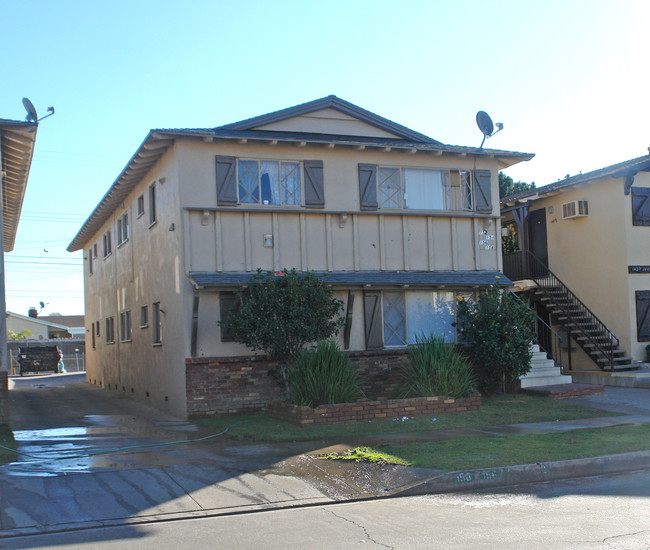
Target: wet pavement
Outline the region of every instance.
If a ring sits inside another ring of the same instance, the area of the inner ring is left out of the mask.
[[[446,472],[396,466],[318,460],[315,456],[337,442],[311,442],[247,445],[237,444],[217,434],[209,434],[193,424],[161,413],[126,397],[86,384],[82,374],[10,378],[10,398],[12,421],[20,455],[18,461],[0,467],[0,536],[88,527],[240,513],[247,511],[299,506],[410,493],[433,492],[442,487]],[[572,421],[394,435],[364,438],[366,444],[376,441],[402,442],[554,431],[635,423],[650,423],[650,392],[642,389],[606,388],[605,395],[574,399],[578,403],[604,409],[603,418]],[[500,479],[498,474],[464,475],[447,481],[451,490],[463,490],[457,479]],[[356,444],[351,440],[328,448],[339,451]],[[608,418],[606,410],[630,414]]]

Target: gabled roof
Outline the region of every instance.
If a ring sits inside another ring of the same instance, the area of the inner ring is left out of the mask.
[[[70,253],[81,249],[109,218],[133,189],[173,144],[177,138],[194,138],[209,142],[221,140],[236,140],[242,143],[253,142],[276,144],[280,142],[302,145],[309,144],[360,148],[377,148],[385,151],[400,150],[416,153],[421,151],[440,155],[445,154],[465,156],[470,155],[497,159],[500,170],[524,160],[530,160],[534,155],[526,153],[449,145],[444,144],[334,96],[330,96],[271,113],[214,128],[202,129],[163,129],[151,130],[132,158],[101,200],[67,248]],[[258,129],[264,126],[324,109],[334,109],[394,136],[394,138],[347,135],[339,135]]]
[[[638,171],[650,171],[650,154],[640,157],[619,163],[586,173],[567,178],[544,186],[515,194],[501,199],[502,206],[523,199],[535,198],[539,196],[551,194],[577,185],[607,178],[618,178],[630,176],[634,176]]]
[[[56,323],[46,319],[39,317],[35,317],[27,316],[12,312],[7,311],[7,316],[15,317],[15,318],[24,320],[52,328],[63,331],[67,331],[69,327],[62,324]]]
[[[84,327],[85,319],[85,315],[50,315],[46,316],[41,316],[37,318],[39,319],[58,324],[66,327],[73,328]]]
[[[0,181],[2,181],[4,202],[3,207],[3,228],[4,234],[3,245],[5,253],[13,250],[18,225],[33,155],[38,124],[30,122],[23,122],[4,119],[0,119],[0,154],[2,161]]]
[[[253,130],[262,126],[318,111],[324,109],[331,108],[360,120],[380,129],[396,135],[404,139],[416,142],[441,144],[438,141],[373,113],[333,95],[329,96],[277,111],[215,128],[215,130]]]

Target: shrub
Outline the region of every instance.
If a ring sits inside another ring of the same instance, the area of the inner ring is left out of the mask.
[[[446,343],[444,338],[434,336],[417,335],[415,344],[408,347],[409,362],[404,364],[402,372],[403,378],[402,397],[449,396],[458,398],[467,396],[475,390],[475,378],[471,364],[455,345]]]
[[[294,404],[313,407],[324,404],[351,402],[357,401],[364,397],[361,380],[356,370],[351,367],[348,359],[340,350],[336,342],[329,340],[320,340],[314,348],[301,350],[287,373],[288,387],[288,401]]]
[[[302,274],[286,269],[279,273],[265,272],[259,269],[246,287],[241,287],[238,291],[241,306],[226,319],[219,322],[223,329],[234,332],[234,340],[254,350],[261,350],[271,358],[279,361],[280,376],[286,391],[287,387],[286,372],[287,362],[294,358],[306,344],[331,337],[342,327],[345,318],[337,316],[343,307],[342,301],[333,298],[333,290],[322,282],[315,274],[310,272]]]
[[[477,304],[471,304],[459,298],[457,327],[468,355],[477,372],[479,388],[482,393],[492,393],[500,389],[505,392],[521,376],[530,371],[531,345],[534,340],[534,326],[535,314],[528,305],[512,293],[500,289],[491,285],[479,298]]]

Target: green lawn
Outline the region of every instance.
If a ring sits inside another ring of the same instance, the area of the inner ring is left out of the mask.
[[[650,424],[639,426],[622,426],[599,429],[584,429],[561,433],[541,434],[531,434],[520,436],[504,436],[450,440],[439,442],[415,443],[404,445],[377,446],[375,450],[394,457],[413,466],[447,470],[472,469],[591,457],[645,450],[650,450]]]
[[[238,415],[194,420],[199,424],[207,427],[215,433],[228,428],[227,436],[237,440],[250,441],[291,441],[345,438],[379,434],[434,431],[443,429],[532,422],[579,419],[601,416],[617,416],[615,413],[574,405],[561,400],[555,401],[548,398],[518,394],[514,395],[501,395],[483,398],[483,404],[480,411],[453,413],[394,421],[386,420],[343,425],[299,427],[264,415]]]

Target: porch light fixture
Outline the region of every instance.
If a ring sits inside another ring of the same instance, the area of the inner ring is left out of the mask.
[[[273,248],[274,245],[273,240],[273,235],[271,234],[264,234],[263,237],[263,247],[266,248]]]

